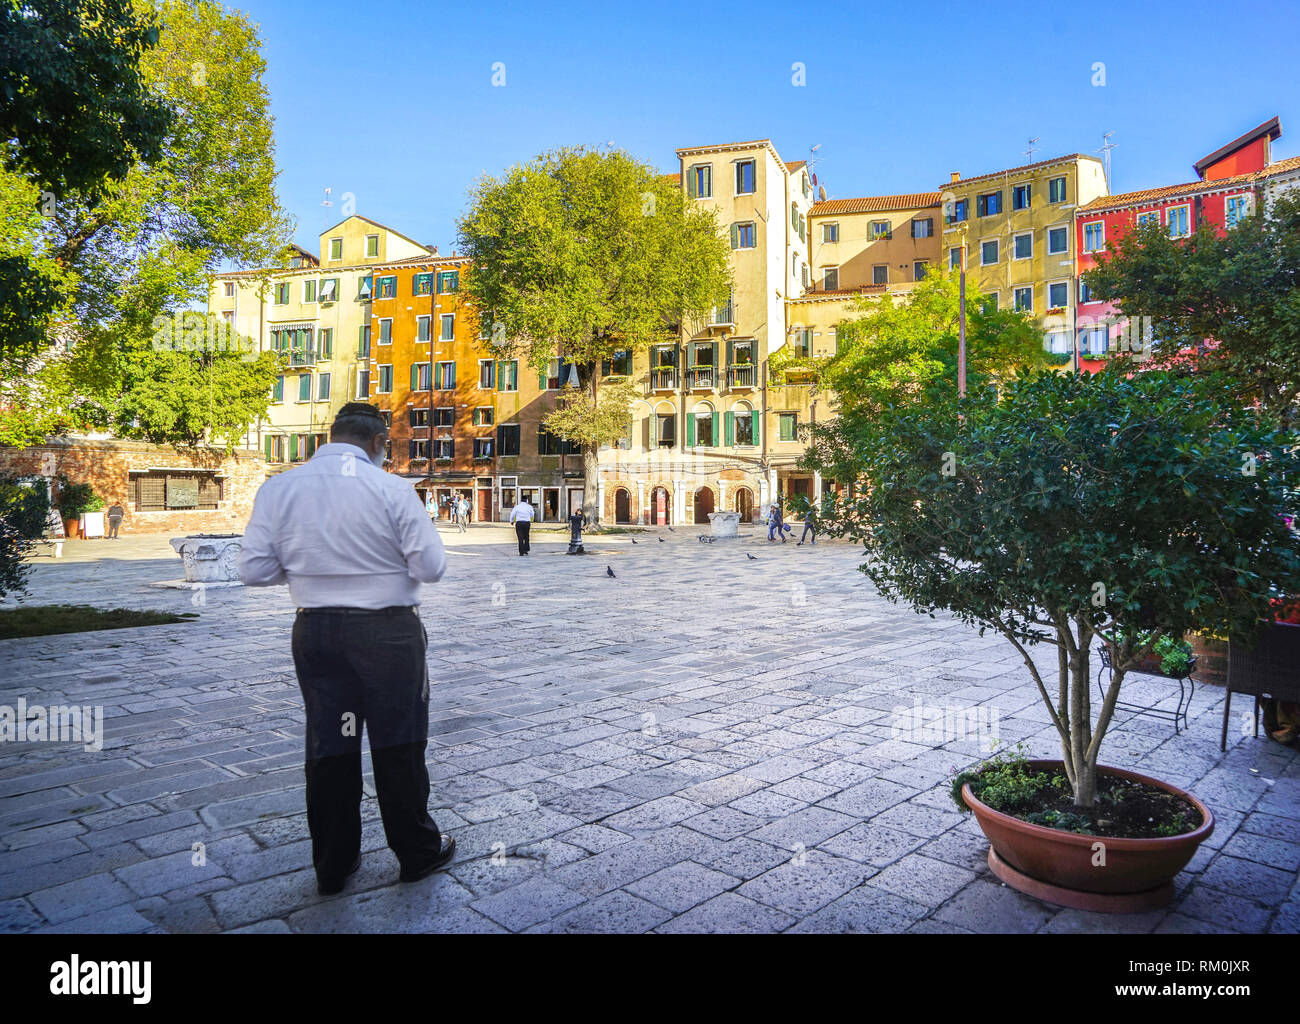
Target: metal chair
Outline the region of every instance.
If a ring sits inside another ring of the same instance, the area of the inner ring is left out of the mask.
[[[1231,693],[1236,692],[1254,696],[1254,736],[1259,735],[1259,700],[1262,695],[1276,700],[1300,702],[1300,625],[1274,622],[1267,627],[1258,645],[1253,650],[1235,641],[1229,641],[1225,702],[1221,738],[1221,750],[1226,750],[1226,738],[1230,713]]]

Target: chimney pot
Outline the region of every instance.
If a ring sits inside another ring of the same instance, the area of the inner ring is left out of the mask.
[[[952,171],[950,174],[950,183],[957,183],[960,179],[960,173],[956,171]]]

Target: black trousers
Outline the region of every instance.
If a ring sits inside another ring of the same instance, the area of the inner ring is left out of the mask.
[[[121,520],[120,518],[109,517],[107,521],[109,525],[108,537],[113,538],[118,537],[118,531],[120,526]]]
[[[374,611],[299,611],[293,630],[293,655],[306,711],[305,775],[308,822],[312,840],[313,862],[319,880],[336,883],[351,867],[360,851],[362,782],[361,735],[363,725],[369,735],[376,791],[387,842],[404,870],[419,870],[436,857],[441,850],[441,833],[427,810],[430,786],[425,759],[428,731],[427,637],[414,608]]]
[[[519,555],[529,554],[530,548],[529,534],[530,528],[530,521],[516,521],[515,526],[518,542]]]

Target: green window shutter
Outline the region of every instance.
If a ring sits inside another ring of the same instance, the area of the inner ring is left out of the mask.
[[[273,438],[268,435],[265,439],[265,457],[267,462],[270,462],[272,458],[272,446]]]
[[[686,418],[687,436],[686,441],[687,447],[694,447],[696,442],[695,417],[693,413],[687,413]]]
[[[316,436],[313,434],[306,436],[305,443],[306,449],[305,453],[307,458],[309,458],[314,454],[316,447]]]
[[[440,295],[442,291],[442,278],[440,273],[434,273],[434,278],[435,292]]]
[[[712,444],[717,447],[720,443],[719,430],[719,413],[715,410],[712,415]]]
[[[696,181],[697,179],[697,171],[693,168],[688,168],[686,172],[689,198],[698,198],[698,193]]]
[[[734,342],[732,339],[728,339],[726,343],[726,360],[729,367],[734,361]]]
[[[752,444],[756,446],[761,445],[760,422],[761,413],[757,409],[751,412],[752,420]]]
[[[730,226],[730,238],[731,248],[734,250],[738,249],[739,245],[739,225],[734,223]]]
[[[711,342],[711,361],[715,371],[716,372],[718,365],[718,342]],[[715,379],[715,387],[718,386]]]
[[[418,377],[417,379],[418,369],[418,364],[413,363],[410,368],[410,391],[417,391]]]
[[[734,445],[734,438],[735,434],[734,427],[734,413],[731,411],[726,411],[724,418],[724,442],[725,446],[730,447]]]
[[[504,390],[505,377],[504,370],[504,361],[497,361],[497,390],[500,391]],[[498,441],[498,451],[500,448],[500,444]]]
[[[290,461],[296,461],[298,454],[298,435],[292,433],[289,437],[289,453]]]
[[[651,428],[654,421],[653,414],[642,420],[642,447],[648,450],[652,448],[652,432]]]
[[[601,363],[601,375],[606,376],[610,375],[612,366],[611,358],[602,358]]]

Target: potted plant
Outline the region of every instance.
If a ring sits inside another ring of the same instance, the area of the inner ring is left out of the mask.
[[[1270,593],[1295,593],[1300,585],[1300,550],[1278,516],[1300,463],[1288,435],[1234,400],[1222,381],[1150,370],[1133,376],[1035,373],[958,398],[946,384],[867,416],[850,412],[816,430],[808,463],[837,479],[863,479],[855,498],[837,501],[825,523],[833,532],[862,541],[867,557],[863,570],[885,597],[931,615],[942,608],[981,630],[997,630],[1021,656],[1060,743],[1060,759],[1029,761],[1012,769],[980,765],[957,789],[990,840],[989,866],[1009,885],[1061,904],[1117,911],[1145,908],[1170,898],[1172,878],[1214,828],[1212,810],[1175,786],[1101,764],[1101,748],[1126,676],[1158,649],[1172,672],[1187,655],[1181,639],[1191,631],[1250,637],[1269,616]],[[1114,801],[1145,800],[1155,834],[1127,835]],[[980,796],[1005,773],[1032,777],[1018,800],[1000,803]],[[1113,674],[1098,707],[1090,686],[1098,643],[1111,651]],[[1057,648],[1040,666],[1033,649],[1044,644]],[[1254,474],[1240,471],[1246,456],[1253,458]]]
[[[79,522],[82,514],[90,510],[96,498],[92,486],[88,483],[72,483],[61,477],[57,503],[60,515],[63,520],[65,533],[70,539],[81,536]]]

